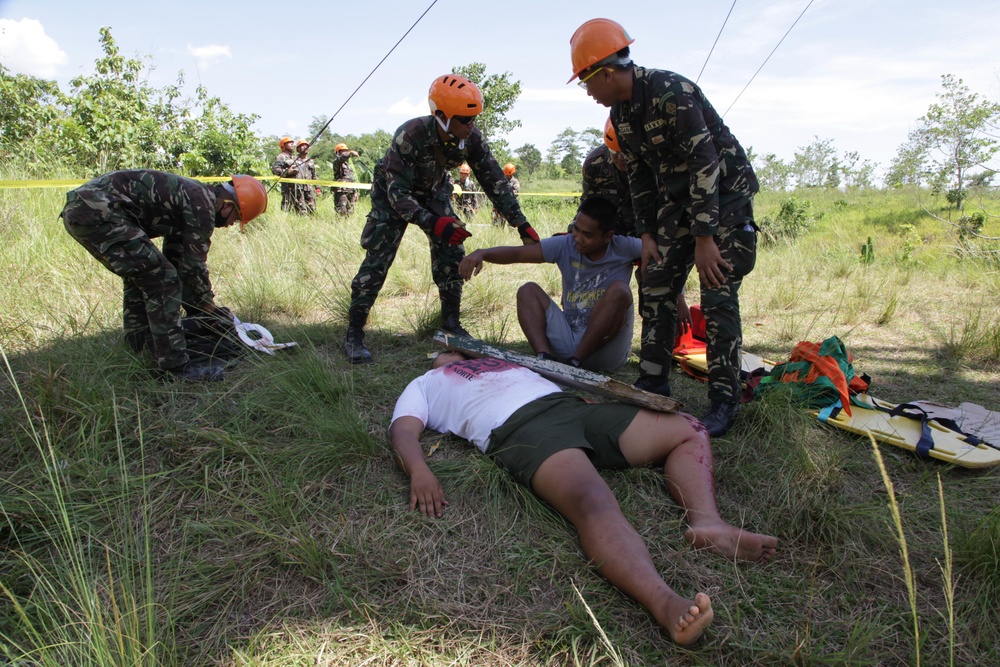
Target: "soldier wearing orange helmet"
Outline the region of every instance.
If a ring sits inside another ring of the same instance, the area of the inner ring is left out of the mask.
[[[279,141],[279,147],[281,151],[271,165],[271,173],[281,178],[299,178],[300,174],[295,147],[295,141],[292,137],[284,136]],[[283,211],[295,211],[303,213],[306,211],[304,202],[300,202],[299,194],[296,184],[281,182],[281,188],[282,198],[281,207]]]
[[[513,163],[506,163],[503,168],[504,174],[508,181],[515,196],[519,195],[520,189],[520,185],[519,180],[515,177],[516,167]],[[502,226],[504,222],[504,218],[500,214],[495,207],[492,210],[492,221],[494,225]]]
[[[355,175],[349,161],[351,157],[359,157],[359,152],[349,149],[346,143],[338,143],[335,147],[336,156],[333,164],[335,181],[350,183],[355,181]],[[348,215],[353,212],[355,203],[358,199],[358,192],[355,188],[345,187],[334,187],[332,191],[334,195],[336,212],[341,215]]]
[[[743,148],[695,83],[673,72],[643,68],[632,64],[629,47],[634,41],[621,25],[608,19],[593,19],[583,24],[570,39],[573,76],[596,102],[611,109],[610,118],[627,167],[637,233],[643,238],[643,332],[638,387],[669,395],[668,374],[672,358],[678,297],[693,266],[697,268],[701,284],[701,307],[708,323],[709,411],[702,419],[711,436],[724,434],[739,413],[741,328],[738,293],[743,278],[753,269],[756,255],[756,228],[751,204],[759,185]]]
[[[129,170],[109,173],[92,180],[67,194],[67,201],[61,215],[66,230],[104,266],[124,280],[123,323],[126,344],[138,354],[148,347],[162,371],[191,381],[222,380],[222,367],[192,363],[189,355],[181,315],[182,306],[188,315],[218,320],[218,326],[233,326],[232,314],[215,303],[207,265],[207,257],[214,229],[239,222],[241,228],[267,209],[267,195],[263,184],[249,176],[235,174],[230,182],[210,185],[169,173],[150,170]],[[162,251],[151,241],[163,237]]]
[[[463,241],[471,235],[452,207],[453,182],[450,171],[467,162],[493,204],[516,229],[525,243],[538,242],[538,236],[525,217],[475,120],[483,110],[483,96],[478,87],[466,77],[447,73],[434,79],[427,94],[431,115],[408,120],[394,132],[392,143],[375,167],[371,193],[372,205],[361,239],[366,255],[353,282],[345,351],[351,363],[367,363],[374,359],[364,343],[364,325],[386,277],[408,225],[418,226],[427,236],[431,253],[431,272],[438,289],[441,306],[442,328],[455,333],[467,334],[460,322],[460,308],[463,282],[457,268],[464,256]]]
[[[457,185],[462,189],[462,194],[455,196],[457,197],[459,213],[465,216],[472,216],[478,211],[480,202],[479,199],[479,189],[471,177],[471,169],[468,164],[463,163],[459,169],[459,178]]]
[[[297,167],[300,179],[317,180],[317,173],[314,161],[307,155],[310,145],[307,140],[301,139],[294,145],[298,156]],[[304,206],[306,214],[315,214],[316,206],[316,195],[319,189],[316,185],[304,184],[297,184],[297,202]]]

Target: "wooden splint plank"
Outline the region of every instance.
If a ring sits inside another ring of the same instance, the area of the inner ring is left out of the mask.
[[[663,412],[676,412],[682,407],[682,403],[673,399],[639,389],[633,386],[594,372],[570,366],[554,361],[546,360],[494,346],[477,339],[438,331],[434,336],[435,342],[450,350],[458,351],[476,358],[487,357],[509,361],[529,369],[558,384],[606,397]]]

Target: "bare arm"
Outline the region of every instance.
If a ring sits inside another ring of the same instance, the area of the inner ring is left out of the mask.
[[[464,279],[468,280],[479,274],[483,267],[483,262],[502,264],[529,263],[544,263],[545,259],[540,243],[534,243],[529,245],[517,246],[500,246],[491,248],[476,250],[465,257],[460,264],[459,273]]]
[[[417,417],[403,416],[395,420],[390,427],[390,439],[397,463],[411,480],[409,510],[417,509],[427,516],[440,518],[443,514],[443,508],[448,506],[442,487],[427,465],[421,448],[419,439],[424,429],[424,425]]]

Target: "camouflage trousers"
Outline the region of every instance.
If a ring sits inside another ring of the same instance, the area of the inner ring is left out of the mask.
[[[739,375],[742,332],[738,293],[743,278],[753,270],[756,258],[756,231],[752,216],[752,209],[749,204],[737,213],[736,220],[728,218],[726,223],[736,223],[719,227],[715,240],[722,257],[733,266],[725,284],[717,288],[701,287],[701,306],[706,322],[708,378],[708,396],[711,401],[737,402],[742,393]],[[677,322],[677,300],[683,289],[695,260],[695,239],[686,226],[679,226],[671,239],[657,233],[657,242],[664,261],[661,266],[650,261],[640,288],[640,313],[642,317],[642,332],[640,358],[640,375],[667,375],[670,369]]]
[[[105,220],[94,210],[86,206],[68,206],[62,213],[64,226],[69,234],[109,270],[123,279],[123,325],[126,341],[149,341],[157,365],[164,370],[181,366],[189,361],[184,332],[181,324],[182,282],[175,266],[179,264],[183,251],[181,244],[165,241],[162,253],[140,227],[123,220]],[[142,346],[129,342],[138,350]]]
[[[282,200],[281,207],[283,211],[299,213],[304,215],[310,212],[299,184],[289,183],[281,183]]]
[[[315,213],[316,209],[316,190],[315,186],[306,184],[297,184],[297,200],[300,213],[311,214]]]
[[[356,190],[352,189],[338,188],[333,189],[336,213],[343,215],[348,215],[352,213],[356,202],[358,198],[358,194]]]
[[[368,251],[352,283],[350,313],[352,326],[356,326],[367,319],[368,314],[383,286],[407,228],[407,223],[401,219],[377,220],[370,215],[362,233],[361,247]],[[458,267],[465,255],[464,247],[460,245],[450,245],[430,233],[424,232],[428,239],[430,248],[432,277],[438,288],[441,302],[458,305],[461,299],[463,280],[458,272]]]

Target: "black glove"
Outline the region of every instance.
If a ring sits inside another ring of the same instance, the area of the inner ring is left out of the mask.
[[[527,221],[517,226],[517,230],[522,241],[526,245],[530,243],[538,243],[540,240],[537,233]]]
[[[433,233],[444,241],[450,245],[459,245],[472,234],[458,224],[460,221],[454,217],[444,216],[438,218],[433,228]]]

